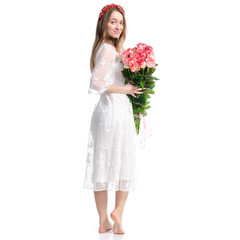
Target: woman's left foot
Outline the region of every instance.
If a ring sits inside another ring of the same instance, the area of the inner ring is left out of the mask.
[[[115,209],[110,215],[110,216],[114,222],[113,231],[114,234],[125,234],[125,233],[122,227],[122,214],[120,213]]]

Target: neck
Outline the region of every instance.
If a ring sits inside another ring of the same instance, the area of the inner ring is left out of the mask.
[[[114,43],[115,42],[107,40],[103,40],[103,42],[108,43],[114,46],[115,48]]]

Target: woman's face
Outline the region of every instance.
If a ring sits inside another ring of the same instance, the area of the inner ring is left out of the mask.
[[[110,17],[109,21],[107,25],[107,33],[113,38],[119,38],[123,30],[124,26],[124,22],[123,17],[121,13],[117,11],[113,11]]]

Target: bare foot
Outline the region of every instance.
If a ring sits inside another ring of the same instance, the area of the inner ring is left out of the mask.
[[[122,214],[115,209],[110,215],[114,222],[113,230],[114,234],[123,234],[125,233],[122,227]]]
[[[107,220],[107,221],[104,222],[99,225],[99,233],[104,233],[112,229],[113,229],[113,227],[111,223]]]

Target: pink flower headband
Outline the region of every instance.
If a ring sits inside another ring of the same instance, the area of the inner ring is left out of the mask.
[[[116,7],[121,9],[124,15],[125,15],[124,9],[119,5],[111,4],[110,5],[106,5],[101,11],[99,15],[99,18],[101,18],[107,10],[111,8]]]

